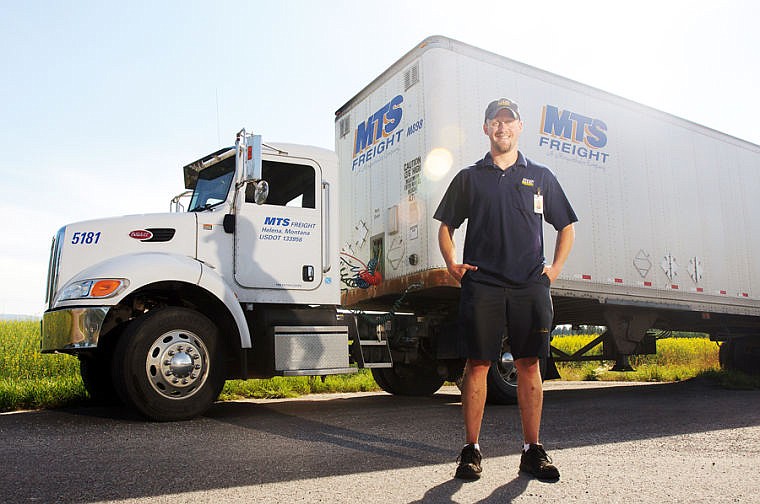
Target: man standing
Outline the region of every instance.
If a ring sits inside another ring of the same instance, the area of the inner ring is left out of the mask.
[[[450,274],[461,283],[459,322],[467,360],[462,385],[462,399],[466,444],[459,457],[456,478],[477,479],[481,476],[481,455],[478,440],[485,406],[487,377],[491,362],[500,358],[505,326],[518,375],[517,397],[522,421],[523,441],[520,469],[540,479],[559,479],[559,473],[539,441],[543,396],[539,356],[548,356],[553,311],[549,289],[560,273],[574,242],[576,216],[556,178],[548,168],[528,160],[518,149],[518,142],[523,126],[516,102],[503,98],[490,103],[486,109],[483,130],[490,140],[490,150],[482,160],[458,173],[453,179],[433,217],[441,222],[438,236],[440,249]],[[553,263],[545,265],[542,225],[544,219],[558,231]],[[452,232],[468,219],[462,264],[457,263]]]

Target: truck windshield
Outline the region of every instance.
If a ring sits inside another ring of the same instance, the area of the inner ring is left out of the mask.
[[[201,171],[198,175],[198,177],[191,200],[188,211],[191,212],[201,211],[215,206],[225,201],[229,192],[230,186],[234,176],[235,162],[235,158],[231,157],[220,162]]]

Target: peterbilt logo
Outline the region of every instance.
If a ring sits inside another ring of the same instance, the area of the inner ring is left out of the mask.
[[[129,236],[132,238],[143,241],[151,239],[153,237],[153,233],[149,231],[145,230],[134,230],[129,233]]]

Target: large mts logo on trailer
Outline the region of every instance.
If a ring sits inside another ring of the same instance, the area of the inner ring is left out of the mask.
[[[352,171],[357,169],[366,163],[382,155],[401,143],[404,129],[400,127],[403,116],[403,103],[404,99],[402,95],[397,95],[371,115],[364,122],[359,123],[355,131],[353,152]],[[422,128],[424,120],[420,119],[407,128],[406,136],[410,136]]]
[[[546,104],[543,108],[541,122],[541,134],[539,138],[539,147],[546,149],[552,155],[579,162],[583,162],[594,165],[600,165],[605,164],[611,155],[603,150],[608,140],[606,123],[600,119],[591,117],[568,110],[562,110],[555,106]]]

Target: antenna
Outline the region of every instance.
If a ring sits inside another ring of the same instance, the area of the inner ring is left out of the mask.
[[[216,118],[217,128],[218,146],[221,146],[220,128],[219,107],[218,88],[215,88],[216,102]]]

